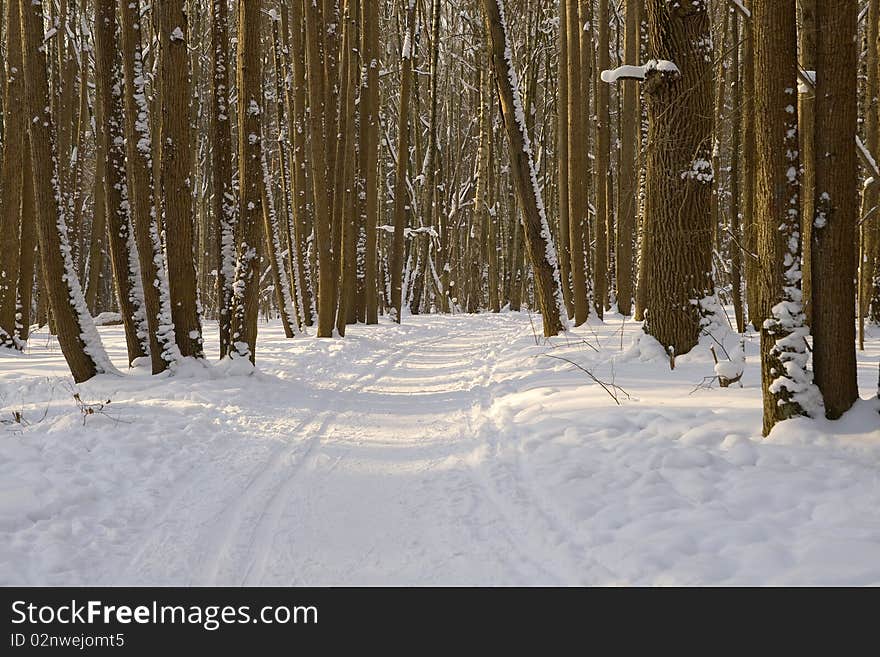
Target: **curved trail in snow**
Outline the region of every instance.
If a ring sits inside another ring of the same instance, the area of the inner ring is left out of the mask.
[[[252,462],[239,458],[240,443],[200,465],[183,483],[169,492],[145,527],[145,535],[122,567],[121,578],[126,583],[179,580],[181,576],[191,585],[251,585],[325,583],[379,583],[389,570],[383,563],[402,563],[398,581],[415,583],[445,579],[443,563],[471,561],[472,577],[481,580],[489,567],[516,581],[567,582],[575,570],[543,564],[546,546],[538,533],[525,536],[517,526],[520,509],[500,504],[474,456],[489,444],[479,438],[492,397],[493,374],[503,349],[522,334],[522,326],[500,328],[490,320],[479,333],[471,322],[450,333],[412,331],[394,345],[350,362],[345,381],[303,378],[274,384],[299,387],[288,396],[279,389],[252,411],[244,410],[245,431],[275,436],[277,445]],[[326,570],[322,552],[337,553],[329,561],[336,569]],[[312,399],[309,409],[297,409],[295,399]],[[230,472],[230,463],[245,465],[244,471]],[[108,573],[108,580],[118,581],[119,573]]]

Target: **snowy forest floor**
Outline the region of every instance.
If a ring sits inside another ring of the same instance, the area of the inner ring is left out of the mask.
[[[840,422],[800,419],[783,423],[762,440],[758,339],[750,334],[743,388],[697,388],[714,370],[707,342],[669,368],[668,358],[640,334],[640,324],[613,316],[546,343],[532,334],[541,318],[523,313],[406,317],[403,325],[351,326],[345,340],[285,339],[278,324],[260,324],[257,373],[244,377],[224,365],[191,366],[174,376],[151,377],[143,367],[73,386],[56,341],[43,332],[33,335],[27,355],[0,355],[0,584],[54,585],[723,584],[880,584],[880,403],[875,401],[880,331],[873,327],[868,351],[858,353],[862,400]],[[121,326],[99,329],[116,364],[125,366],[125,343]],[[567,357],[621,388],[619,404],[581,370],[548,356]],[[72,396],[77,390],[84,405],[112,401],[99,412],[87,416]],[[206,325],[210,357],[216,361],[216,324]]]

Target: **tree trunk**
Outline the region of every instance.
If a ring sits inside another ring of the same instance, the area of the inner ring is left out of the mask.
[[[644,248],[649,254],[646,273],[647,293],[645,330],[676,355],[686,353],[696,345],[701,331],[702,314],[700,302],[712,293],[711,268],[711,198],[713,174],[711,164],[712,113],[711,58],[712,54],[707,5],[700,0],[684,0],[673,6],[663,0],[650,0],[647,5],[651,57],[661,63],[647,71],[644,86],[649,122],[646,181],[647,207],[644,232]]]
[[[800,91],[798,101],[801,167],[801,209],[803,264],[803,281],[802,285],[804,313],[808,325],[811,324],[812,308],[812,281],[811,264],[813,219],[815,212],[815,198],[816,152],[814,144],[815,134],[815,89],[805,85]],[[798,4],[799,16],[799,41],[800,67],[810,75],[815,75],[817,48],[817,27],[816,20],[817,2],[822,0],[799,0]]]
[[[858,398],[855,346],[855,303],[854,272],[858,207],[858,167],[857,154],[853,146],[857,133],[858,110],[857,105],[858,44],[857,37],[858,0],[823,0],[817,3],[816,24],[823,27],[817,33],[815,122],[816,177],[815,182],[815,214],[812,239],[812,329],[814,337],[813,356],[815,379],[824,399],[828,419],[838,419]]]
[[[238,158],[240,195],[239,204],[239,229],[240,241],[237,246],[237,263],[233,289],[232,340],[230,355],[249,359],[251,363],[255,363],[260,271],[260,242],[262,238],[261,211],[262,163],[261,108],[260,10],[252,1],[239,0],[238,9],[237,74],[238,106]]]
[[[623,81],[623,101],[620,132],[621,143],[618,182],[620,187],[616,231],[616,275],[618,311],[624,315],[629,315],[632,309],[633,287],[633,240],[636,229],[639,183],[636,168],[638,154],[641,117],[638,84],[634,81]],[[624,63],[630,65],[638,65],[640,49],[640,29],[643,0],[626,0]]]
[[[35,3],[31,0],[20,0],[21,45],[23,58],[26,115],[38,120],[27,121],[30,149],[39,242],[44,283],[60,346],[76,383],[80,383],[99,373],[115,371],[108,358],[86,306],[70,253],[64,207],[61,202],[52,137],[54,131],[50,105],[43,23],[43,3]]]
[[[508,138],[511,170],[518,201],[523,214],[523,224],[526,237],[526,246],[533,269],[537,299],[542,311],[544,333],[545,337],[556,335],[565,329],[563,318],[564,310],[556,255],[538,183],[518,85],[518,80],[507,41],[507,27],[502,0],[482,0],[491,48],[493,72]]]
[[[568,0],[560,0],[558,81],[557,106],[557,183],[559,214],[559,259],[563,296],[568,316],[574,316],[574,308],[571,289],[571,266],[569,208],[569,145],[569,126],[568,73],[570,65],[568,51]]]
[[[197,300],[198,293],[193,251],[193,222],[192,155],[190,125],[191,86],[189,82],[188,23],[183,0],[163,0],[159,8],[160,20],[159,45],[162,125],[160,142],[157,146],[161,163],[161,187],[164,204],[164,229],[169,238],[166,243],[172,319],[177,347],[183,357],[203,357],[203,347],[201,321]]]
[[[311,164],[310,172],[312,176],[315,237],[318,260],[318,337],[332,337],[336,310],[336,290],[331,241],[331,219],[327,180],[327,144],[324,137],[331,134],[329,125],[325,134],[325,119],[329,111],[325,102],[324,41],[321,37],[324,33],[323,7],[321,2],[306,2],[306,23],[305,30],[307,47]]]
[[[595,308],[599,319],[603,317],[608,295],[606,274],[609,262],[608,242],[613,240],[613,231],[608,206],[608,199],[610,188],[610,137],[609,86],[597,80],[595,85],[596,95],[596,120],[597,142],[596,167],[596,253],[593,270],[595,274]],[[597,66],[599,71],[608,69],[610,65],[609,46],[609,0],[599,0],[598,15],[598,47]]]
[[[362,2],[364,58],[366,68],[366,86],[361,96],[362,112],[361,118],[364,137],[360,147],[364,153],[365,170],[363,171],[365,200],[365,273],[364,280],[366,324],[378,324],[377,273],[378,237],[376,228],[379,210],[379,183],[378,178],[379,156],[379,58],[380,53],[378,37],[379,25],[379,15],[377,2]]]
[[[745,330],[745,317],[743,305],[742,286],[743,253],[742,244],[740,187],[742,136],[742,87],[741,83],[742,75],[740,63],[740,16],[736,13],[731,17],[732,45],[732,59],[729,73],[732,87],[732,108],[729,122],[731,127],[730,166],[730,198],[729,241],[731,292],[737,330],[742,334]]]
[[[210,118],[213,195],[211,201],[211,210],[217,237],[216,247],[217,267],[216,292],[219,328],[220,358],[227,356],[231,347],[232,301],[235,270],[235,226],[236,214],[232,172],[232,139],[229,114],[228,7],[226,0],[212,0],[211,43],[211,91]]]
[[[18,0],[7,0],[4,14],[6,23],[5,46],[7,56],[5,63],[5,109],[2,154],[0,166],[0,348],[23,348],[16,340],[16,314],[20,256],[19,244],[20,236],[23,176],[22,164],[27,143],[27,127],[24,113],[9,107],[22,108],[23,99],[22,59],[19,6]]]
[[[578,9],[578,0],[568,0],[567,18],[568,60],[568,172],[569,208],[568,212],[571,259],[572,289],[575,326],[580,325],[587,321],[590,301],[587,284],[586,259],[589,252],[587,234],[589,200],[588,123],[589,111],[583,105],[589,94],[584,95],[584,89],[589,89],[587,70],[583,67],[582,46],[580,37],[583,27]]]
[[[114,0],[97,0],[95,6],[95,52],[97,95],[103,121],[98,127],[97,136],[104,143],[99,151],[106,154],[102,189],[111,262],[118,304],[125,331],[129,365],[136,359],[149,355],[148,333],[137,251],[134,241],[126,182],[122,80],[119,69],[119,49],[115,5]]]
[[[815,394],[807,367],[806,339],[807,333],[801,302],[800,240],[797,116],[797,64],[795,0],[756,0],[753,4],[753,20],[755,91],[754,104],[756,152],[758,156],[755,209],[757,252],[761,263],[758,277],[760,310],[761,355],[763,407],[763,431],[766,436],[777,422],[810,412]]]
[[[409,156],[409,103],[411,90],[413,62],[413,50],[415,46],[415,3],[409,0],[405,0],[407,4],[405,28],[406,32],[401,55],[400,84],[398,114],[398,136],[394,191],[394,232],[391,259],[391,306],[396,314],[394,318],[397,323],[401,322],[405,235],[407,220],[408,194],[406,185]]]
[[[34,192],[34,182],[31,176],[30,152],[25,142],[22,163],[22,168],[25,173],[23,177],[20,244],[19,276],[18,283],[18,305],[21,316],[17,321],[17,333],[20,343],[26,342],[29,336],[30,326],[32,322],[31,309],[33,295],[35,266],[37,251],[37,234]],[[16,0],[11,0],[14,5]]]

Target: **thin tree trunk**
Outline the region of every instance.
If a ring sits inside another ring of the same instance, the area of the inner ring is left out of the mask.
[[[568,0],[567,18],[568,62],[568,151],[569,229],[571,257],[572,289],[575,326],[580,325],[587,321],[590,302],[587,285],[586,259],[589,252],[587,234],[589,200],[588,161],[588,112],[582,105],[589,95],[582,92],[589,87],[581,53],[581,34],[583,28],[578,9],[579,0]]]
[[[27,143],[25,114],[17,109],[9,112],[8,107],[21,108],[23,101],[22,56],[20,30],[21,26],[18,0],[10,0],[5,7],[6,32],[5,37],[6,60],[5,65],[5,109],[2,155],[0,166],[0,348],[20,348],[24,346],[16,341],[16,314],[20,256],[19,248],[23,179],[22,163]]]
[[[616,231],[616,274],[618,311],[624,315],[629,315],[632,309],[633,287],[633,241],[636,230],[639,182],[636,170],[639,148],[641,115],[638,84],[634,81],[623,81],[623,100],[620,132],[619,195]],[[638,65],[640,49],[640,28],[643,0],[626,0],[624,63],[628,65]],[[647,264],[643,244],[642,268]]]
[[[211,43],[211,91],[210,118],[213,195],[211,201],[211,211],[217,236],[216,249],[217,266],[216,295],[219,328],[220,358],[227,356],[231,348],[232,300],[235,269],[235,224],[236,214],[232,172],[232,139],[229,108],[228,5],[226,0],[212,0]]]
[[[361,103],[365,108],[362,115],[362,121],[365,137],[360,147],[364,152],[365,169],[363,173],[365,190],[365,272],[364,276],[366,324],[378,324],[377,273],[378,237],[376,228],[379,209],[379,185],[378,178],[379,156],[379,44],[378,40],[379,22],[378,3],[366,1],[362,3],[363,23],[364,61],[367,68],[366,75],[366,88],[361,97]]]
[[[32,321],[31,309],[34,285],[35,264],[37,253],[37,234],[34,189],[34,181],[30,174],[31,169],[29,149],[26,142],[22,162],[22,168],[25,173],[23,177],[21,221],[19,271],[18,286],[18,305],[21,316],[17,321],[17,333],[20,343],[27,342]],[[14,5],[17,0],[11,0]]]
[[[237,263],[233,288],[232,339],[230,355],[249,359],[251,363],[255,363],[260,271],[260,242],[262,238],[261,209],[262,170],[261,105],[260,8],[248,0],[238,0],[237,87],[239,108],[238,115],[239,219],[240,241],[237,246]]]
[[[407,4],[406,13],[406,34],[401,54],[400,91],[398,113],[398,136],[394,191],[394,233],[391,258],[391,306],[396,314],[394,318],[397,323],[401,322],[405,235],[407,220],[408,192],[406,188],[410,138],[409,129],[409,106],[411,90],[415,33],[415,0],[405,0]]]
[[[113,275],[119,308],[125,331],[129,365],[136,359],[149,355],[148,334],[137,252],[134,242],[126,183],[122,81],[119,69],[119,50],[115,4],[114,0],[95,0],[95,51],[97,94],[103,121],[98,127],[97,136],[103,143],[100,151],[106,155],[103,180],[104,206]]]
[[[815,212],[815,197],[816,153],[814,145],[815,135],[815,88],[799,85],[798,107],[801,163],[801,198],[803,281],[802,286],[804,312],[808,325],[811,324],[812,306],[812,281],[811,264],[813,219]],[[799,41],[800,67],[811,76],[815,76],[817,48],[817,27],[816,20],[817,0],[798,0],[799,25],[798,33]]]
[[[565,329],[563,318],[565,309],[561,291],[556,253],[537,181],[537,177],[518,84],[518,80],[507,41],[507,27],[502,0],[482,0],[488,34],[491,47],[493,72],[508,138],[511,171],[518,200],[523,213],[523,223],[526,236],[526,246],[533,269],[536,292],[542,313],[544,333],[546,337],[556,335]]]

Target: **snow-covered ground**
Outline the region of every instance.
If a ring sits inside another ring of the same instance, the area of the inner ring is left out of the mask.
[[[345,340],[285,339],[278,325],[261,325],[257,374],[241,375],[223,365],[191,366],[174,376],[152,377],[142,368],[73,387],[56,342],[43,333],[33,336],[27,356],[0,356],[0,584],[58,585],[605,584],[880,584],[880,404],[875,400],[880,334],[877,328],[859,357],[863,400],[839,422],[796,420],[781,424],[767,440],[762,438],[757,339],[751,336],[742,388],[697,387],[714,369],[707,343],[669,368],[668,358],[639,337],[640,325],[614,316],[547,343],[533,334],[541,319],[524,313],[407,317],[403,325],[351,326]],[[122,326],[99,329],[117,366],[125,366]],[[551,355],[573,360],[613,387],[620,405],[584,372]],[[72,396],[77,391],[83,404],[110,403],[88,415]],[[216,341],[214,324],[205,333]]]

